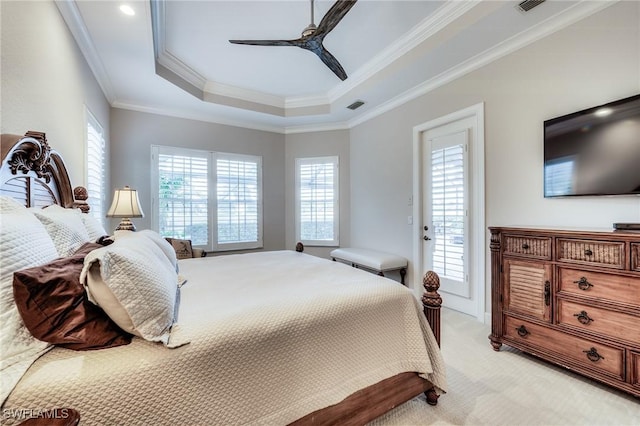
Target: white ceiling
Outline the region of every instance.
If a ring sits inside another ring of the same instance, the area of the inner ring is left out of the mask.
[[[517,8],[518,1],[359,0],[325,40],[324,45],[341,63],[349,77],[342,82],[311,52],[295,47],[249,46],[229,44],[228,39],[296,39],[310,22],[310,0],[196,1],[175,0],[133,1],[57,0],[57,5],[112,106],[117,107],[286,133],[351,127],[482,66],[614,3],[610,1],[548,0],[525,14]],[[315,25],[335,1],[317,0],[315,4]],[[137,12],[134,16],[126,16],[118,8],[127,3]],[[355,111],[345,108],[357,99],[366,104]]]

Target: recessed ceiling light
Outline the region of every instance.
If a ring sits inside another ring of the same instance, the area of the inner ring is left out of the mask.
[[[131,6],[127,5],[121,5],[120,8],[121,12],[122,12],[127,15],[131,16],[135,15],[135,11],[134,10]]]
[[[598,117],[604,117],[609,115],[613,112],[611,108],[602,108],[597,110],[596,110],[594,114],[595,115]]]

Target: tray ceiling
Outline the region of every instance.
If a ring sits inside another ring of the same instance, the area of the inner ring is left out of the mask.
[[[515,1],[404,1],[359,0],[324,41],[324,45],[344,67],[349,78],[342,82],[311,52],[295,47],[233,45],[228,39],[295,39],[310,22],[310,2],[305,0],[277,1],[106,1],[65,0],[56,2],[111,105],[117,107],[286,133],[350,127],[392,108],[602,9],[613,3],[601,1],[548,1],[526,13],[519,10]],[[316,26],[334,1],[318,0],[314,12]],[[132,7],[136,15],[126,16],[118,8],[125,3]],[[346,107],[359,99],[365,104],[355,111]]]

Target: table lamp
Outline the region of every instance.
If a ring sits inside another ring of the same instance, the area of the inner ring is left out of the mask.
[[[112,203],[106,215],[107,217],[122,218],[122,219],[116,230],[126,230],[135,231],[136,229],[130,218],[135,218],[144,217],[144,214],[141,208],[137,191],[126,186],[124,188],[115,190]]]

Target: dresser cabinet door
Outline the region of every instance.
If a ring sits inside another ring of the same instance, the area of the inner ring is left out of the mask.
[[[506,312],[523,314],[539,320],[550,322],[551,302],[551,265],[543,262],[532,262],[509,259],[505,259],[504,266],[504,308]]]

